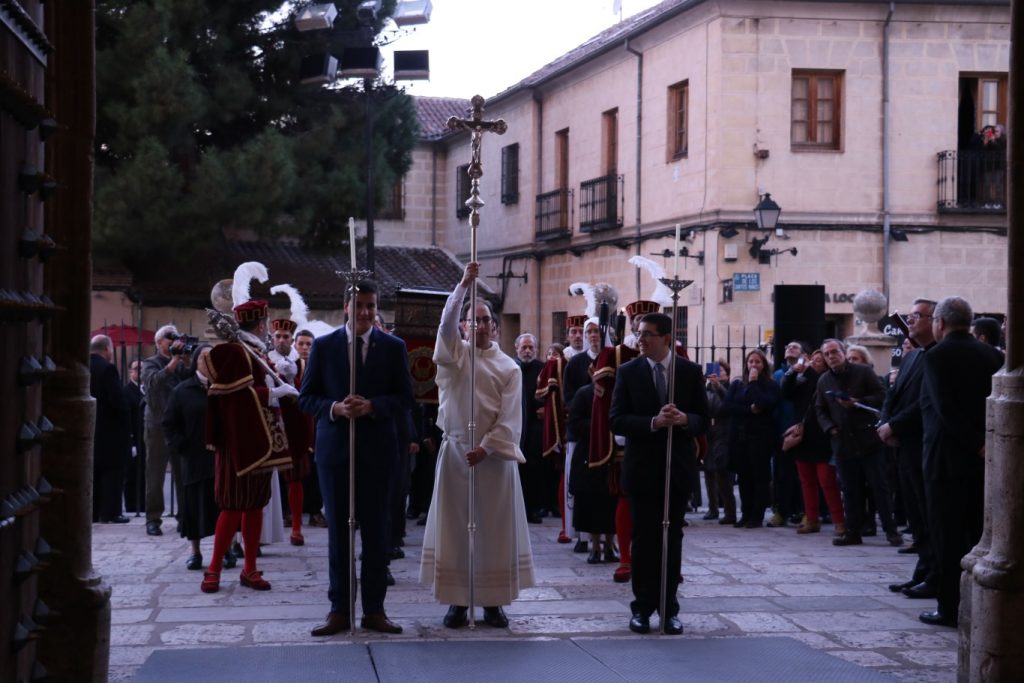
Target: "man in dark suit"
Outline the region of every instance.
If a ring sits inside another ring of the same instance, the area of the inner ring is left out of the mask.
[[[132,455],[126,467],[124,491],[126,511],[144,513],[144,488],[145,454],[143,432],[143,394],[140,384],[141,360],[132,360],[129,366],[129,381],[125,384],[123,389],[130,413],[130,422]]]
[[[543,488],[545,477],[542,449],[543,433],[543,426],[539,412],[543,407],[543,403],[536,398],[537,380],[545,364],[536,358],[537,348],[537,339],[532,333],[526,332],[515,339],[516,361],[522,371],[523,383],[522,416],[522,430],[520,438],[520,448],[527,462],[519,466],[520,476],[522,484],[527,521],[532,524],[539,524],[543,521],[539,513],[544,501]]]
[[[387,619],[383,604],[386,592],[387,559],[390,542],[389,489],[398,461],[398,420],[403,419],[413,400],[406,348],[401,341],[374,327],[377,304],[377,288],[372,282],[359,282],[353,302],[346,304],[347,325],[315,340],[303,379],[299,400],[302,410],[316,418],[315,456],[328,525],[330,586],[328,595],[331,607],[325,623],[312,630],[312,636],[328,636],[349,629],[348,524],[349,492],[349,424],[356,422],[356,517],[361,525],[362,557],[360,576],[364,628],[387,633],[401,633],[401,627]],[[354,336],[356,343],[356,393],[350,394],[349,340]]]
[[[96,401],[96,412],[93,461],[94,472],[93,521],[104,523],[125,523],[129,521],[122,513],[122,492],[124,480],[124,468],[130,453],[130,415],[116,367],[111,362],[113,355],[113,342],[107,335],[97,335],[90,341],[90,394]]]
[[[936,595],[934,559],[928,533],[922,463],[922,448],[923,428],[919,403],[922,378],[923,354],[936,344],[931,326],[935,302],[927,299],[916,299],[908,318],[909,338],[918,346],[903,358],[895,381],[887,394],[879,420],[878,435],[887,445],[897,448],[899,481],[904,501],[904,508],[913,533],[914,543],[910,549],[917,550],[918,560],[912,578],[905,583],[891,584],[889,589],[912,598],[932,598]]]
[[[609,416],[612,432],[626,438],[621,484],[629,499],[633,516],[632,585],[634,596],[630,629],[638,633],[650,632],[650,614],[659,610],[662,557],[662,529],[664,509],[665,469],[668,430],[673,428],[668,536],[666,608],[661,617],[666,634],[682,634],[682,625],[678,617],[679,604],[676,597],[680,574],[683,517],[688,496],[698,475],[693,439],[706,431],[708,410],[703,377],[699,366],[675,356],[675,379],[673,397],[668,399],[668,373],[673,366],[671,318],[657,312],[644,317],[639,326],[638,343],[641,356],[621,366],[617,374]]]
[[[921,612],[919,619],[926,624],[953,626],[957,625],[960,594],[961,559],[980,540],[983,523],[984,464],[986,399],[991,392],[991,377],[1003,364],[1003,353],[973,337],[968,333],[973,315],[969,303],[958,297],[948,297],[937,303],[932,320],[932,331],[938,343],[922,357],[923,373],[921,393],[921,410],[923,425],[923,465],[930,535],[936,559],[937,579],[937,610]]]

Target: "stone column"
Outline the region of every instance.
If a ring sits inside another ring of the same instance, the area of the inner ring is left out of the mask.
[[[55,550],[50,568],[40,576],[40,595],[57,614],[39,640],[39,657],[56,681],[107,681],[110,628],[110,589],[93,570],[91,563],[92,475],[92,445],[96,404],[89,394],[88,347],[91,277],[91,229],[95,119],[95,93],[94,2],[47,3],[45,28],[54,46],[47,69],[46,102],[60,126],[46,146],[47,167],[60,186],[47,206],[46,225],[59,248],[46,267],[45,290],[60,308],[47,329],[47,351],[60,369],[44,388],[44,412],[58,428],[43,448],[42,473],[59,492],[43,510],[41,533]]]
[[[981,541],[963,560],[964,569],[961,611],[958,680],[979,682],[1019,680],[1024,667],[1024,366],[1024,335],[1014,334],[1024,322],[1024,199],[1024,164],[1024,90],[1021,86],[1024,72],[1024,0],[1012,0],[1011,7],[1010,93],[1008,129],[1008,305],[1006,365],[993,379],[993,391],[987,402],[987,424],[985,488],[985,532]]]

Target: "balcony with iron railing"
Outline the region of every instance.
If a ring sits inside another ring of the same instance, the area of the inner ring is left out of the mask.
[[[580,221],[580,232],[598,232],[622,227],[623,223],[620,201],[623,177],[615,174],[611,174],[581,182]]]
[[[937,205],[939,213],[983,213],[1006,214],[1007,173],[1007,158],[1006,149],[993,151],[983,150],[947,150],[937,153],[938,175],[937,183],[938,195]]]
[[[535,240],[540,241],[547,241],[570,237],[572,233],[572,205],[573,191],[568,188],[564,188],[536,195],[535,222]]]

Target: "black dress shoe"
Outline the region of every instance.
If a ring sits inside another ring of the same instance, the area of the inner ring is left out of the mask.
[[[389,634],[400,634],[403,630],[401,626],[391,620],[383,613],[367,615],[362,616],[360,624],[361,628]]]
[[[533,514],[527,514],[527,522],[530,524],[542,524],[543,522],[542,517],[535,513]]]
[[[937,592],[936,588],[926,582],[922,582],[910,587],[903,588],[902,592],[906,597],[916,599],[932,599],[937,597]]]
[[[104,523],[117,524],[122,524],[129,523],[129,518],[122,515],[118,515],[110,519],[104,521]]]
[[[603,554],[603,559],[605,563],[615,563],[619,562],[620,558],[615,552],[613,548],[609,547],[610,548],[606,548]]]
[[[588,548],[588,542],[584,540],[578,540],[573,549],[573,553],[583,553],[587,552]]]
[[[755,519],[745,522],[744,528],[752,529],[753,528],[759,528],[763,527],[764,523],[762,519]]]
[[[683,626],[681,620],[676,616],[669,617],[664,626],[664,633],[671,635],[679,635],[683,633]]]
[[[405,559],[405,552],[401,548],[396,546],[390,551],[389,556],[390,560]]]
[[[746,518],[741,517],[739,520],[734,522],[733,525],[736,528],[742,528],[746,526],[748,522]]]
[[[160,523],[155,521],[151,521],[146,523],[146,531],[147,535],[154,536],[161,536],[163,535],[160,527]]]
[[[344,631],[350,630],[350,621],[348,615],[338,612],[332,612],[328,614],[324,623],[312,629],[311,635],[315,637],[329,636]]]
[[[593,550],[589,555],[587,559],[587,564],[600,564],[602,561],[600,553],[598,550]]]
[[[236,558],[234,554],[230,552],[225,554],[222,563],[223,569],[234,569],[237,565],[238,558]]]
[[[721,525],[736,525],[737,521],[735,517],[729,517],[727,516],[719,519],[718,523]]]
[[[232,546],[230,551],[236,558],[240,559],[244,558],[244,550],[239,542],[235,542]]]
[[[702,519],[706,521],[715,520],[719,519],[719,514],[717,511],[711,512],[713,511],[709,511],[703,515]]]
[[[956,627],[957,626],[957,622],[956,618],[947,616],[943,614],[940,611],[936,610],[934,611],[924,611],[919,614],[919,620],[924,623],[930,625]]]
[[[484,607],[484,622],[489,625],[496,628],[504,628],[508,627],[509,623],[508,619],[501,606],[495,606],[491,607]]]
[[[629,629],[635,633],[646,634],[650,632],[650,626],[649,617],[637,613],[633,615],[629,622]]]
[[[897,550],[897,553],[902,554],[918,554],[919,550],[916,544],[912,544]]]
[[[906,582],[897,584],[889,584],[888,589],[892,592],[897,593],[901,593],[905,589],[910,588],[916,585],[916,582],[912,579]]]
[[[467,614],[468,608],[465,606],[451,605],[443,619],[443,623],[447,628],[456,629],[465,626],[468,622],[468,618]]]
[[[203,569],[203,558],[201,554],[197,553],[190,556],[186,563],[186,568],[189,570],[198,570]]]
[[[849,533],[845,533],[832,539],[832,544],[835,546],[840,546],[861,545],[863,542],[861,537],[853,535]]]

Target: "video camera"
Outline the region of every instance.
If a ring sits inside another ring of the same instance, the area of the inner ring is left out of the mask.
[[[187,355],[191,356],[199,342],[198,337],[181,334],[172,334],[170,337],[172,344],[169,350],[172,355]],[[182,341],[181,347],[175,346],[172,342]]]

